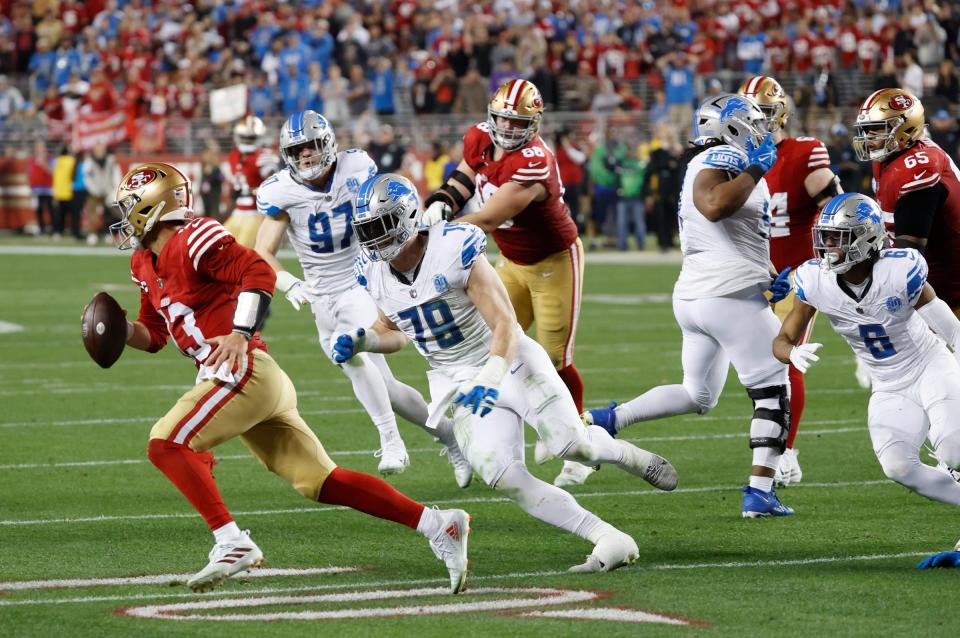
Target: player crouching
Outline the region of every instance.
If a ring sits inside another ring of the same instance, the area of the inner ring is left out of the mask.
[[[207,523],[216,540],[207,566],[186,582],[193,591],[209,591],[227,578],[259,564],[264,556],[247,531],[241,531],[224,502],[211,471],[215,461],[211,449],[237,436],[266,468],[288,481],[299,493],[314,502],[345,506],[416,529],[429,539],[432,550],[447,565],[453,594],[462,590],[466,579],[468,516],[463,510],[432,510],[412,500],[378,478],[340,468],[329,458],[319,440],[297,411],[297,392],[288,377],[268,353],[258,331],[274,291],[276,276],[272,267],[252,250],[244,247],[216,220],[194,216],[190,181],[175,167],[161,162],[136,165],[123,179],[116,193],[123,219],[110,229],[119,235],[119,248],[139,247],[131,255],[131,276],[141,292],[139,317],[133,322],[119,322],[120,330],[126,329],[126,345],[150,352],[160,351],[170,338],[198,367],[197,382],[152,428],[147,449],[150,461],[175,485]]]
[[[411,340],[430,365],[431,419],[438,419],[452,406],[455,435],[463,455],[488,485],[502,492],[533,517],[592,542],[595,546],[587,561],[572,571],[608,571],[637,560],[639,550],[634,540],[582,507],[570,494],[531,475],[524,462],[523,421],[529,423],[556,457],[590,464],[609,463],[640,477],[662,490],[673,490],[678,482],[674,468],[664,458],[611,437],[602,427],[581,425],[574,401],[542,346],[523,334],[506,289],[485,256],[486,238],[482,230],[473,224],[441,222],[417,233],[421,205],[414,184],[399,175],[383,174],[368,180],[359,191],[352,223],[363,251],[357,262],[357,281],[367,289],[381,311],[379,319],[369,330],[357,329],[338,338],[334,355],[338,361],[347,361],[361,351],[395,353]]]
[[[800,266],[795,277],[797,301],[773,343],[774,355],[784,363],[791,362],[803,373],[820,358],[815,353],[823,344],[800,342],[815,312],[826,314],[837,333],[844,337],[872,375],[872,393],[868,408],[868,427],[876,455],[887,477],[928,498],[960,507],[960,484],[948,469],[960,469],[960,365],[956,357],[960,339],[960,322],[926,280],[928,269],[924,257],[915,249],[883,249],[885,233],[880,206],[864,195],[851,193],[835,196],[824,208],[814,229],[814,248],[819,257]],[[918,567],[960,567],[960,541],[953,551],[936,554],[921,562]],[[927,438],[947,471],[920,463],[919,450]]]

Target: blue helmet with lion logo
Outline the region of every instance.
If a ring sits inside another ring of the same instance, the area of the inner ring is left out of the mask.
[[[405,243],[415,234],[420,212],[420,200],[415,186],[408,178],[394,174],[380,174],[369,179],[360,187],[357,197],[352,224],[360,243],[360,247],[369,258],[375,261],[390,261],[396,257]]]

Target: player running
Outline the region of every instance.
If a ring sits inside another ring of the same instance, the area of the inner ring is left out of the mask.
[[[352,266],[360,251],[350,223],[355,198],[361,184],[377,173],[376,163],[361,149],[339,152],[333,129],[324,117],[309,109],[291,115],[280,130],[280,152],[288,167],[263,182],[257,195],[257,209],[265,217],[256,240],[256,250],[277,270],[277,287],[297,310],[306,302],[311,305],[323,351],[328,355],[336,335],[359,326],[370,327],[379,315],[368,293],[356,283]],[[356,396],[378,429],[381,444],[379,470],[383,474],[401,473],[409,465],[409,457],[397,426],[395,411],[409,421],[424,428],[427,418],[427,404],[418,391],[395,378],[382,355],[369,352],[339,366],[351,381]],[[449,419],[445,419],[426,431],[440,439],[454,468],[456,480],[461,487],[469,486],[473,472],[459,452]],[[275,255],[285,234],[289,237],[303,269],[305,281],[286,271]]]
[[[264,147],[265,129],[263,122],[256,116],[248,115],[235,125],[233,133],[235,147],[228,156],[233,190],[234,209],[224,225],[240,245],[253,248],[262,216],[257,214],[255,198],[261,183],[278,169],[279,159],[272,150]]]
[[[589,410],[583,415],[586,422],[601,425],[612,434],[633,423],[682,414],[703,414],[717,405],[731,362],[755,407],[749,435],[753,459],[749,484],[743,488],[742,517],[792,516],[794,511],[780,502],[773,488],[774,474],[785,448],[790,425],[787,368],[773,357],[769,349],[756,346],[776,336],[780,325],[763,293],[773,291],[773,302],[781,300],[791,290],[787,271],[773,277],[769,257],[770,234],[769,195],[764,176],[776,163],[777,151],[762,111],[752,99],[728,94],[709,98],[700,105],[694,119],[694,144],[681,191],[679,216],[683,265],[673,293],[673,310],[683,335],[682,353],[683,383],[657,387],[618,407]]]
[[[117,189],[117,198],[123,219],[112,227],[121,249],[138,246],[131,256],[131,276],[142,292],[138,319],[127,324],[127,344],[143,351],[158,352],[171,336],[178,348],[198,366],[197,382],[151,430],[147,456],[204,518],[216,539],[207,565],[186,582],[193,591],[211,590],[227,578],[259,564],[264,556],[247,531],[241,531],[224,503],[211,471],[215,461],[210,449],[237,436],[265,467],[282,477],[309,500],[348,507],[416,529],[429,539],[432,550],[448,566],[453,594],[462,590],[466,576],[468,517],[463,510],[432,510],[408,498],[380,479],[337,467],[297,410],[296,388],[268,353],[258,330],[272,297],[276,276],[272,268],[255,252],[239,245],[224,227],[213,219],[194,217],[190,182],[176,167],[161,163],[146,163],[130,169]]]
[[[791,114],[789,102],[780,84],[773,78],[766,76],[752,76],[740,86],[737,94],[753,98],[764,113],[777,150],[777,162],[764,176],[770,193],[771,238],[770,257],[775,269],[779,272],[788,269],[792,271],[813,257],[812,228],[820,209],[831,197],[842,192],[839,179],[830,168],[830,160],[827,148],[819,139],[812,137],[787,137],[786,126]],[[804,375],[791,365],[788,374],[790,389],[790,429],[785,450],[775,476],[775,484],[786,485],[802,481],[802,472],[794,444],[805,405]],[[775,314],[782,320],[789,314],[795,299],[792,293],[774,307]],[[804,342],[811,336],[806,333]]]
[[[927,281],[927,262],[914,248],[883,249],[885,235],[880,206],[864,195],[850,193],[836,196],[826,205],[814,229],[814,246],[819,258],[801,265],[795,276],[797,301],[773,343],[774,354],[781,362],[791,362],[804,374],[819,358],[815,353],[823,344],[802,342],[802,337],[816,311],[822,312],[871,372],[873,390],[868,407],[868,427],[876,455],[887,477],[928,498],[960,507],[960,482],[948,470],[960,468],[960,366],[955,355],[960,344],[960,322]],[[960,541],[952,552],[939,553],[920,563],[919,567],[960,566]],[[917,453],[927,438],[947,472],[921,463]]]
[[[524,331],[536,323],[536,340],[543,346],[573,398],[578,410],[582,410],[583,382],[573,362],[575,334],[581,305],[584,266],[583,251],[576,226],[562,197],[564,191],[555,157],[539,135],[544,106],[539,90],[528,80],[516,79],[502,82],[489,104],[487,121],[473,125],[464,136],[463,160],[441,188],[426,199],[423,223],[427,226],[453,218],[476,192],[481,208],[458,219],[463,222],[469,222],[492,234],[500,250],[496,271],[505,285],[515,312]],[[579,464],[565,463],[563,470],[554,483],[558,485],[582,484],[593,470]]]
[[[634,540],[581,507],[570,494],[531,475],[524,463],[523,422],[530,423],[554,455],[587,463],[611,463],[668,492],[677,486],[677,474],[664,458],[613,438],[602,428],[580,424],[575,404],[543,348],[520,329],[505,287],[485,257],[486,235],[472,224],[441,222],[418,234],[419,199],[413,184],[405,178],[385,173],[370,180],[360,189],[353,222],[363,253],[357,260],[357,281],[369,291],[381,313],[371,330],[360,327],[338,337],[334,350],[336,360],[347,361],[361,352],[396,352],[410,339],[430,364],[431,419],[437,419],[453,406],[456,438],[468,461],[488,485],[502,492],[532,516],[590,541],[595,547],[585,563],[572,571],[608,571],[630,563],[639,556]]]

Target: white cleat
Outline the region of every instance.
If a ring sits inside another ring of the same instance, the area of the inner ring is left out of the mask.
[[[468,560],[468,536],[470,532],[469,523],[471,517],[465,511],[457,509],[436,511],[440,521],[439,529],[435,535],[429,539],[430,546],[436,557],[444,562],[448,570],[450,578],[450,590],[452,594],[458,594],[464,590],[467,578]]]
[[[799,484],[802,480],[802,471],[798,459],[798,451],[791,448],[787,448],[781,458],[775,474],[774,482],[777,487],[785,487],[794,484]]]
[[[553,482],[554,486],[565,487],[584,484],[589,476],[597,470],[593,467],[570,461],[564,461],[562,469]]]
[[[245,530],[235,539],[222,543],[215,544],[208,556],[209,560],[208,565],[188,580],[187,585],[193,592],[206,592],[218,587],[224,580],[239,573],[258,566],[263,562],[263,553],[249,536],[249,531]]]
[[[628,535],[608,525],[609,529],[598,540],[591,554],[586,557],[586,561],[582,564],[569,568],[568,572],[581,573],[608,572],[633,563],[639,558],[639,550],[635,541]]]
[[[440,452],[441,455],[446,455],[448,460],[453,467],[455,480],[460,488],[466,488],[471,484],[473,475],[473,468],[463,455],[456,440],[452,427],[452,422],[447,418],[437,429],[437,435],[436,440],[440,442],[443,447]]]
[[[670,462],[657,454],[644,450],[625,441],[617,440],[616,442],[624,449],[624,459],[617,465],[622,469],[632,474],[639,476],[654,487],[664,491],[673,491],[678,485],[678,474]]]
[[[387,436],[381,436],[381,449],[374,453],[374,457],[380,459],[378,470],[382,475],[397,474],[403,473],[407,466],[409,466],[409,457],[402,439],[397,435],[389,435]]]
[[[536,441],[534,451],[534,461],[536,465],[541,465],[555,457],[539,437]]]

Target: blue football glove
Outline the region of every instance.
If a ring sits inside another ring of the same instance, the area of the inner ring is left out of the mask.
[[[362,350],[362,346],[366,332],[364,328],[360,328],[351,333],[339,335],[333,347],[332,357],[339,364],[345,363]]]
[[[788,296],[792,289],[792,285],[789,276],[791,268],[787,267],[778,274],[773,280],[768,290],[772,293],[770,303],[776,303],[781,301]]]
[[[777,156],[777,149],[772,137],[772,133],[768,133],[759,147],[755,147],[752,138],[747,138],[746,149],[748,157],[748,164],[760,167],[764,173],[770,170],[776,162]]]
[[[459,391],[452,401],[452,405],[459,405],[468,408],[474,414],[478,414],[481,418],[487,415],[491,411],[499,397],[499,391],[497,388],[480,385],[475,385],[467,392]]]
[[[960,567],[960,551],[956,550],[937,553],[925,559],[916,565],[918,569],[939,568],[955,568]]]

